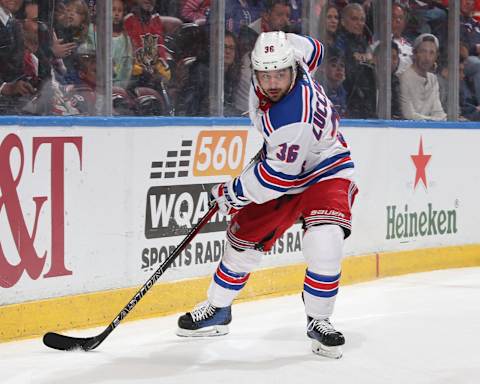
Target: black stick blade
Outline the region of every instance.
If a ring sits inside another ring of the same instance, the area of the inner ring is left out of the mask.
[[[43,339],[43,343],[47,346],[54,349],[66,351],[73,351],[78,350],[89,351],[95,348],[100,344],[102,340],[98,337],[79,338],[67,336],[52,332],[49,332],[44,335]]]

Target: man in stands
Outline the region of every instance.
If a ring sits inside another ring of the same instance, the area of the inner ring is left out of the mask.
[[[17,114],[21,113],[21,97],[30,96],[34,94],[37,90],[26,79],[24,71],[24,39],[21,25],[15,18],[13,14],[18,11],[24,0],[0,0],[0,114]]]
[[[343,8],[341,21],[342,25],[336,39],[334,46],[345,57],[346,77],[344,85],[347,92],[347,107],[348,117],[355,118],[370,118],[376,116],[376,79],[373,61],[373,55],[370,49],[368,40],[365,33],[365,25],[366,16],[363,8],[360,4],[352,3]]]
[[[398,48],[399,58],[399,64],[396,71],[396,74],[399,75],[412,65],[412,51],[413,49],[411,44],[406,37],[402,36],[406,26],[407,16],[407,9],[400,4],[394,3],[392,6],[392,39],[396,44]]]
[[[446,120],[446,115],[441,105],[438,81],[436,75],[432,73],[438,54],[439,44],[438,40],[433,34],[422,34],[415,39],[413,52],[414,52],[413,64],[400,77],[400,90],[401,88],[400,100],[403,118],[413,120]]]

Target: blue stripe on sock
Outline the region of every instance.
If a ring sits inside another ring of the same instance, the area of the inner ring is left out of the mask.
[[[232,285],[220,279],[217,275],[218,274],[214,274],[214,279],[215,283],[219,285],[224,288],[231,290],[235,290],[237,291],[242,289],[245,285],[245,283],[240,285]]]
[[[306,275],[316,281],[328,283],[329,282],[333,282],[339,279],[341,275],[341,273],[338,274],[333,276],[329,275],[323,275],[317,274],[312,272],[307,269],[306,271]]]
[[[338,291],[338,288],[334,290],[330,291],[321,291],[313,289],[305,284],[304,285],[304,291],[307,292],[312,295],[318,297],[322,297],[329,298],[334,296],[337,295]]]

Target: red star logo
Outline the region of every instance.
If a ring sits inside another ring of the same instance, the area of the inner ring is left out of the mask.
[[[416,172],[414,186],[414,190],[421,179],[426,189],[427,188],[426,171],[426,167],[429,161],[430,161],[431,155],[425,155],[423,149],[423,141],[421,136],[420,141],[418,155],[411,155],[411,158],[416,168]]]

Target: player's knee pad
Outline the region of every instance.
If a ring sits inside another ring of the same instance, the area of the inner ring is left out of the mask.
[[[230,270],[235,272],[244,273],[248,273],[252,271],[257,267],[261,260],[263,253],[252,249],[240,250],[235,249],[228,241],[226,244],[224,253],[222,257],[222,263]]]
[[[328,275],[335,275],[339,273],[341,269],[341,261],[343,256],[344,234],[342,228],[337,225],[320,225],[308,228],[303,237],[303,253],[308,266],[308,270],[317,274]]]

